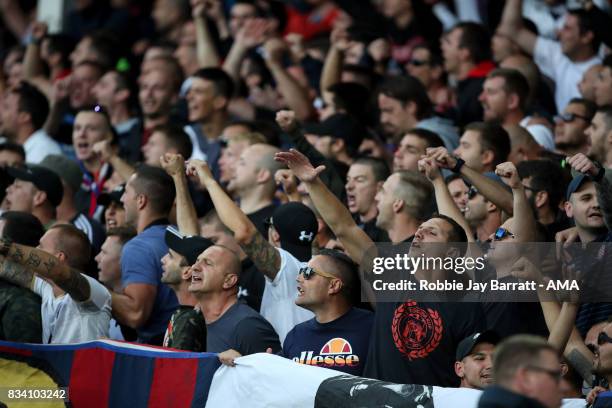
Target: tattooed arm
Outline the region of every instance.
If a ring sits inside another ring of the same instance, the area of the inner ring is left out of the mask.
[[[208,191],[220,219],[234,234],[236,240],[258,269],[266,276],[270,279],[274,280],[280,268],[281,263],[280,254],[257,230],[255,226],[246,215],[225,192],[212,176],[208,167],[204,162],[196,160],[190,160],[187,169],[188,173],[198,175],[200,182]]]
[[[72,297],[76,301],[84,301],[90,298],[90,288],[86,278],[82,276],[80,272],[62,263],[54,256],[44,251],[34,248],[13,243],[10,247],[9,251],[0,269],[0,277],[19,285],[27,288],[31,288],[35,273],[43,277],[51,280]]]

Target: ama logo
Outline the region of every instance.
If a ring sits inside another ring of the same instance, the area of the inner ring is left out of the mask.
[[[319,353],[319,355],[314,355],[314,351],[302,351],[299,357],[294,357],[293,361],[304,364],[327,368],[342,367],[346,366],[351,367],[357,366],[360,360],[358,356],[353,354],[353,349],[350,343],[343,338],[333,338],[324,344]]]

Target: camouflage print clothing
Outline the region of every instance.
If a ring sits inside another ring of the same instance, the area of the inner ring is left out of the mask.
[[[202,313],[196,310],[191,306],[181,305],[172,315],[169,323],[164,338],[163,346],[166,347],[197,352],[204,352],[206,345],[206,325]]]
[[[19,287],[0,279],[0,340],[19,342],[41,343],[42,330],[41,319],[41,301],[40,297],[29,290]]]

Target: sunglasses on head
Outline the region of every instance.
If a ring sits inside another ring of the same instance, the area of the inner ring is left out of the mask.
[[[335,276],[325,272],[319,271],[311,267],[307,266],[300,268],[299,273],[299,274],[303,275],[304,279],[308,280],[313,277],[314,274],[320,275],[320,276],[331,279],[335,279],[337,277]]]
[[[415,66],[417,67],[427,65],[429,64],[429,61],[425,60],[412,59],[408,61],[409,66],[410,65]]]
[[[474,198],[477,194],[479,194],[478,190],[473,186],[472,186],[468,189],[467,196],[469,200],[470,200]]]
[[[558,114],[557,118],[567,123],[571,122],[577,118],[581,119],[585,121],[590,122],[590,119],[585,116],[580,115],[573,113],[563,113],[559,115]]]
[[[598,334],[597,341],[598,346],[601,346],[607,343],[612,343],[612,338],[608,336],[605,332],[601,332]]]

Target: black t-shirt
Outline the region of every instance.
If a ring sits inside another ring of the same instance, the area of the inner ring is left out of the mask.
[[[362,230],[371,238],[373,242],[391,242],[386,231],[376,226],[376,218],[375,218],[367,222],[359,225]]]
[[[293,360],[298,363],[328,368],[354,375],[361,376],[365,365],[368,349],[370,336],[374,317],[372,312],[356,308],[352,308],[345,314],[332,322],[320,323],[314,318],[295,326],[287,335],[284,342],[282,355]]]
[[[267,240],[268,232],[265,224],[265,220],[271,217],[277,205],[272,204],[265,207],[253,213],[246,215],[255,226],[258,230]]]
[[[454,371],[455,354],[458,343],[466,337],[484,329],[484,315],[478,303],[419,303],[412,301],[402,303],[377,303],[372,336],[364,376],[394,383],[433,385],[447,387],[458,386],[459,380]]]
[[[265,286],[265,279],[263,275],[256,267],[250,259],[248,258],[242,261],[242,267],[238,283],[239,287],[238,297],[240,301],[244,301],[250,307],[259,312],[260,310],[263,293]]]

